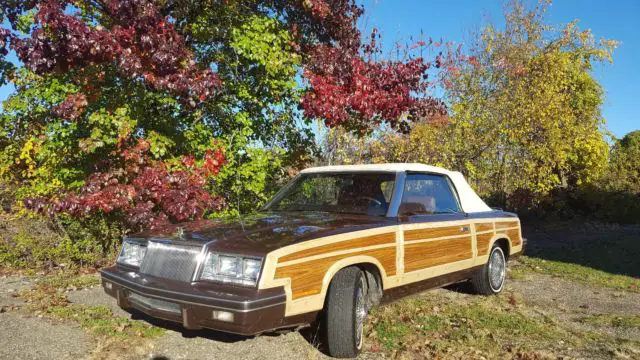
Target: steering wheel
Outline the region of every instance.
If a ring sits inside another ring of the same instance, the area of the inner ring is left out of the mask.
[[[382,206],[382,202],[377,199],[376,199],[372,197],[366,196],[359,196],[355,199],[365,199],[375,203],[378,206]]]

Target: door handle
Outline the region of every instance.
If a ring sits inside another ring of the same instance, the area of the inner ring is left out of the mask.
[[[467,226],[462,226],[461,228],[461,232],[467,232],[469,231],[469,227]]]

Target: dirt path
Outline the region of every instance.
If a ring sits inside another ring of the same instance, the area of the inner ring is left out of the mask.
[[[0,316],[0,358],[5,359],[158,359],[221,359],[225,360],[256,359],[321,359],[326,357],[312,345],[312,331],[305,331],[306,337],[299,332],[292,332],[248,338],[228,335],[212,331],[185,331],[169,324],[160,324],[169,328],[163,336],[152,340],[128,341],[116,341],[106,344],[97,342],[83,330],[69,322],[56,322],[43,318],[34,317],[12,309],[12,305],[20,305],[20,300],[11,296],[21,289],[28,288],[32,283],[26,278],[7,277],[0,279],[0,305],[5,306]],[[597,316],[636,315],[640,313],[640,294],[595,287],[544,275],[531,274],[519,279],[512,279],[504,296],[516,296],[529,311],[556,318],[568,328],[607,333],[618,338],[640,341],[639,328],[618,327],[600,324],[586,324],[580,319]],[[114,301],[98,287],[68,292],[68,299],[74,304],[105,305],[112,309],[117,316],[131,316],[116,306]],[[475,301],[476,296],[448,289],[439,289],[418,296],[436,297],[444,301],[454,301],[463,304]],[[377,359],[383,356],[379,353],[366,352],[361,359]],[[603,352],[614,357],[617,349],[613,348]],[[633,358],[633,347],[630,354],[619,358]],[[588,354],[582,354],[586,358],[593,358]],[[578,359],[581,354],[573,352]],[[636,358],[640,358],[639,350]]]

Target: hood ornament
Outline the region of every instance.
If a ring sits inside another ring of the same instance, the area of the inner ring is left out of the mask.
[[[184,232],[184,228],[182,227],[177,227],[176,231],[176,235],[179,239],[183,240],[184,238],[185,233]]]

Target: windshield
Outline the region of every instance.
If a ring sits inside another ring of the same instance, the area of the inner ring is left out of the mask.
[[[363,172],[361,173],[326,173],[304,174],[297,178],[294,183],[289,185],[283,193],[279,194],[266,209],[272,211],[316,211],[338,213],[349,213],[376,216],[385,216],[392,196],[395,179],[395,173],[381,173]]]

